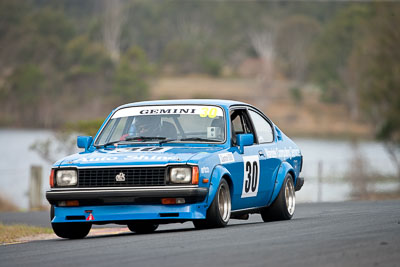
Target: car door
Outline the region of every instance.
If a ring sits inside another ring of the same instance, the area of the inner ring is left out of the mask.
[[[231,151],[234,157],[235,162],[227,167],[231,174],[234,184],[232,198],[232,210],[237,210],[255,207],[260,207],[265,201],[266,182],[259,179],[267,175],[264,172],[264,162],[265,154],[263,148],[258,143],[256,139],[252,146],[244,146],[244,152],[242,155],[236,143],[236,135],[241,134],[250,133],[254,135],[255,133],[246,107],[236,107],[230,110],[232,144]]]
[[[273,126],[266,116],[259,111],[255,109],[250,108],[248,112],[254,128],[255,136],[255,141],[259,150],[260,158],[260,166],[262,174],[260,178],[260,193],[262,194],[262,198],[260,203],[264,206],[268,203],[272,195],[275,183],[276,175],[279,168],[281,164],[281,160],[279,158],[277,154],[277,150],[278,150],[274,133]]]

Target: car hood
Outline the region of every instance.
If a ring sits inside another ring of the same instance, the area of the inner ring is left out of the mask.
[[[224,148],[218,147],[160,147],[156,146],[152,147],[146,146],[141,147],[134,147],[114,148],[98,149],[93,152],[84,152],[72,155],[65,158],[55,164],[58,167],[66,167],[70,166],[83,167],[116,166],[164,165],[172,163],[177,164],[185,164],[193,157],[197,154],[196,160],[204,157],[212,153],[222,150]]]

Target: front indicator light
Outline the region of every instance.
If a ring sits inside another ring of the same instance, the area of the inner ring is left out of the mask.
[[[56,173],[56,185],[59,186],[73,186],[77,184],[77,174],[76,170],[58,170]]]
[[[58,202],[58,206],[62,207],[66,207],[79,206],[79,201],[77,200],[68,200],[66,201],[60,201]]]
[[[185,199],[183,198],[162,198],[161,201],[162,204],[166,205],[179,204],[183,204],[185,203]]]
[[[199,182],[199,170],[197,166],[193,166],[195,167],[192,167],[192,184],[197,185]]]
[[[52,168],[51,173],[49,179],[50,187],[53,188],[54,186],[54,174],[55,170],[53,169]]]

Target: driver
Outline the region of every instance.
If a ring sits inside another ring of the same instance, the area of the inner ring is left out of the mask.
[[[134,126],[135,128],[135,135],[137,136],[152,137],[157,137],[160,135],[161,131],[161,120],[160,116],[146,115],[144,116],[139,116],[135,118]]]

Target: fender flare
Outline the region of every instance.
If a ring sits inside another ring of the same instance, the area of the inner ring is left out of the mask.
[[[221,165],[216,165],[213,170],[212,173],[210,183],[209,191],[206,202],[207,204],[207,208],[210,206],[216,194],[217,190],[222,178],[225,177],[230,188],[230,192],[232,197],[233,189],[233,185],[231,175],[229,171],[224,167]]]
[[[273,191],[271,198],[267,206],[271,205],[274,202],[278,195],[280,191],[283,184],[285,178],[288,173],[290,173],[292,176],[294,180],[294,185],[296,179],[294,170],[292,166],[287,162],[282,162],[280,166],[277,174]]]

